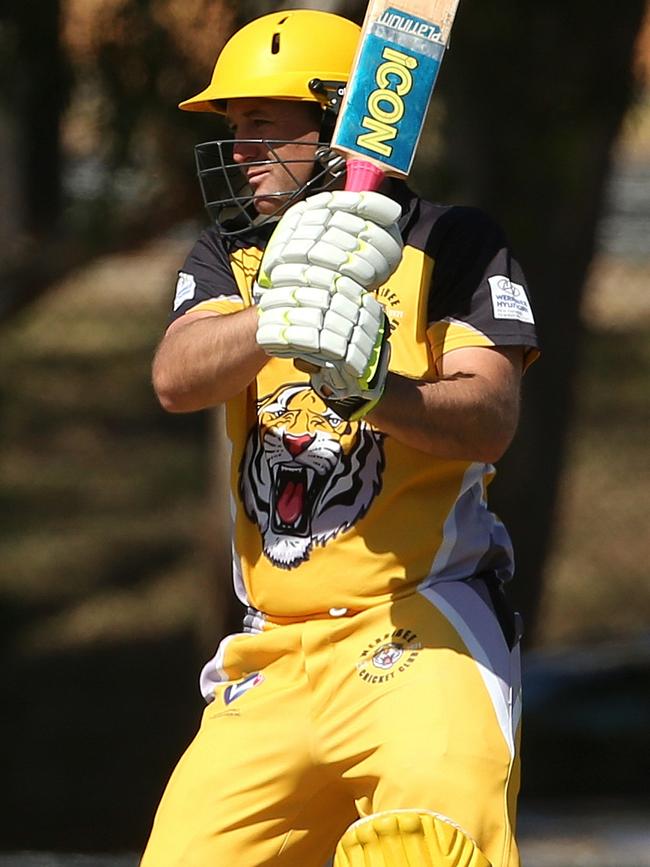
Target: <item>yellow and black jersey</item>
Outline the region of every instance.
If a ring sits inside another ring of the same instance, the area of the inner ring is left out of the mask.
[[[513,559],[508,533],[487,507],[486,488],[495,471],[487,464],[436,459],[386,436],[366,421],[344,422],[310,389],[308,376],[295,369],[292,360],[271,358],[245,392],[227,403],[227,428],[231,449],[231,487],[234,521],[234,578],[240,599],[277,622],[341,611],[355,611],[442,580],[462,579],[489,570],[506,580],[512,575]],[[403,258],[397,270],[377,292],[391,321],[391,371],[408,377],[431,381],[439,374],[442,355],[459,347],[523,346],[528,363],[537,353],[534,320],[525,280],[500,228],[479,209],[426,203],[398,183],[390,193],[402,203]],[[251,287],[273,226],[265,226],[247,237],[223,238],[213,227],[202,234],[179,272],[172,318],[202,310],[228,315],[252,304]]]

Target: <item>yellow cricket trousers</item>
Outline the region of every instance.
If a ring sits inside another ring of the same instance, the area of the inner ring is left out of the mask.
[[[520,700],[518,647],[508,647],[480,579],[469,582],[447,582],[357,613],[265,627],[263,633],[234,635],[224,641],[218,657],[230,679],[217,683],[196,737],[176,767],[159,807],[141,867],[259,867],[270,864],[286,867],[322,867],[346,828],[357,818],[385,810],[420,807],[450,817],[474,838],[494,867],[518,867],[519,859],[513,836],[519,777],[517,741]]]

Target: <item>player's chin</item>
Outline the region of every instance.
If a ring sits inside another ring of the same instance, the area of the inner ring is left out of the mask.
[[[276,212],[280,206],[282,208],[282,201],[277,197],[266,197],[262,195],[254,197],[254,207],[259,214],[267,216]]]
[[[289,205],[295,201],[295,192],[287,192],[285,193],[273,195],[256,194],[254,198],[254,207],[260,215],[268,216],[280,213]]]

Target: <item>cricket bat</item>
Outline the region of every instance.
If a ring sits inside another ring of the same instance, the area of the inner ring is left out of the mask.
[[[346,191],[376,190],[386,176],[407,177],[411,168],[440,66],[446,49],[459,0],[369,0],[359,43],[332,140],[332,147],[347,158]]]

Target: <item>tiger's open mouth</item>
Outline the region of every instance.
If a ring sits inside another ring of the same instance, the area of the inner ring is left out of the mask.
[[[276,469],[272,491],[271,515],[272,528],[276,533],[308,537],[311,531],[311,518],[313,504],[323,484],[321,478],[311,469],[281,465]]]

